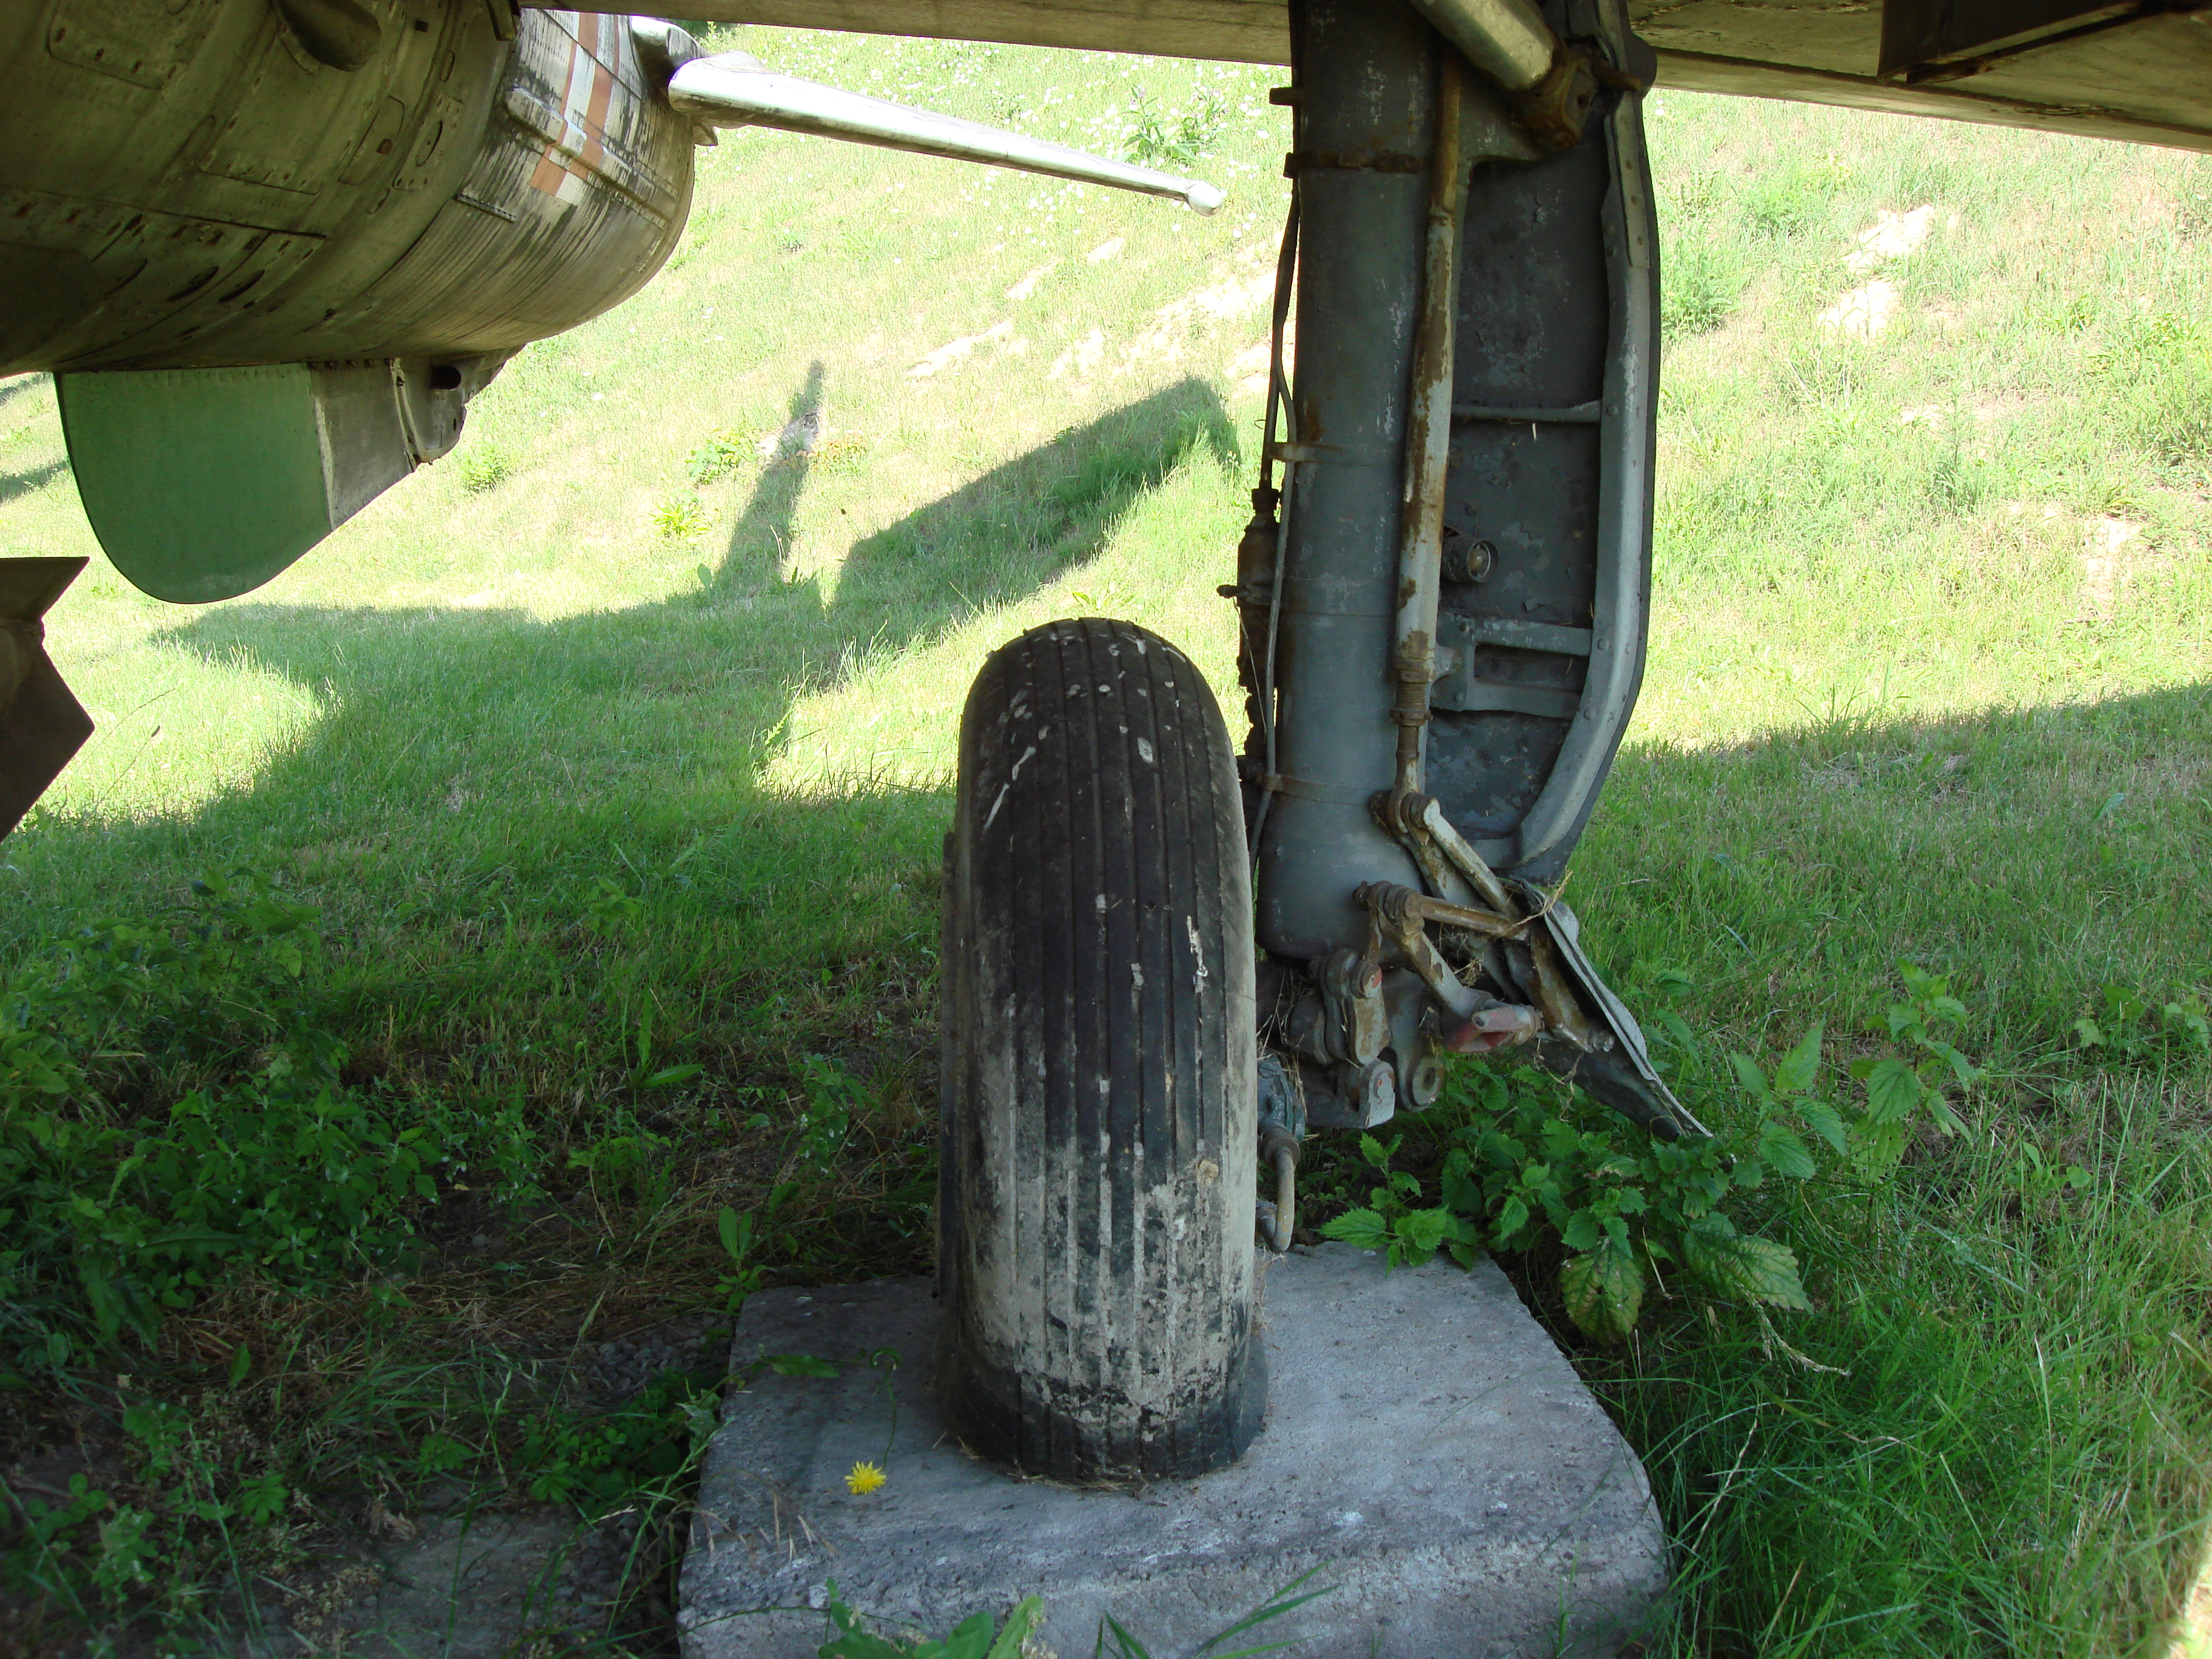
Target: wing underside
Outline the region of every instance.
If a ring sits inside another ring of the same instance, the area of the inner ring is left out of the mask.
[[[1658,52],[1662,86],[1805,100],[2212,150],[2212,7],[2152,1],[2091,4],[2081,0],[1629,0],[1632,24]],[[1262,63],[1288,62],[1287,7],[1279,0],[687,0],[686,15],[718,21],[1007,42]]]

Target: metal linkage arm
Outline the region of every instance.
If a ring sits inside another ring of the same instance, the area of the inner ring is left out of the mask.
[[[1672,1094],[1650,1060],[1641,1028],[1580,950],[1578,921],[1564,902],[1504,882],[1449,821],[1432,797],[1396,793],[1376,798],[1373,808],[1413,854],[1426,878],[1448,894],[1462,880],[1484,905],[1470,905],[1386,884],[1367,884],[1356,895],[1443,1004],[1469,1023],[1449,1042],[1461,1052],[1480,1052],[1536,1036],[1534,1059],[1545,1068],[1575,1081],[1598,1098],[1666,1139],[1710,1133]],[[1428,921],[1471,933],[1505,952],[1506,980],[1517,981],[1534,1006],[1525,1011],[1534,1022],[1526,1031],[1494,1035],[1502,1005],[1459,981],[1425,933]]]

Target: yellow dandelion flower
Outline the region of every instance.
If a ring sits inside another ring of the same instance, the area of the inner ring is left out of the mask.
[[[884,1470],[870,1461],[856,1462],[845,1479],[848,1492],[854,1495],[864,1495],[874,1491],[886,1484],[888,1477]]]

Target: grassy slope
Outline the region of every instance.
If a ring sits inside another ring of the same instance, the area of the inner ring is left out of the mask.
[[[708,1072],[651,1120],[678,1143],[671,1188],[506,1273],[453,1263],[420,1301],[520,1338],[632,1323],[699,1297],[714,1275],[714,1211],[757,1195],[775,1168],[809,1053],[836,1055],[873,1108],[842,1182],[805,1194],[775,1266],[819,1275],[919,1266],[936,861],[952,726],[968,674],[992,643],[1046,616],[1103,610],[1162,628],[1230,684],[1224,579],[1258,410],[1238,356],[1261,337],[1285,137],[1259,71],[759,32],[746,44],[781,66],[1083,143],[1113,143],[1134,80],[1176,111],[1209,88],[1229,117],[1205,168],[1233,198],[1211,222],[1158,204],[767,134],[736,136],[704,158],[698,216],[672,270],[609,318],[524,355],[476,407],[460,455],[394,490],[295,569],[246,599],[191,614],[141,600],[97,565],[55,617],[55,651],[103,726],[44,811],[0,850],[16,935],[174,892],[201,866],[253,865],[324,907],[338,938],[360,1070],[489,1103],[522,1094],[558,1149],[595,1146],[638,1109],[639,1042]],[[1888,995],[1899,956],[1948,970],[1972,1013],[1966,1046],[1996,1069],[1972,1145],[1924,1147],[1893,1200],[1834,1195],[1790,1218],[1822,1310],[1786,1334],[1837,1376],[1768,1356],[1730,1320],[1676,1306],[1629,1355],[1587,1360],[1648,1458],[1684,1555],[1683,1645],[1698,1652],[2130,1652],[2186,1593],[2212,1497],[2208,1076],[2186,1058],[2099,1068],[2065,1041],[2108,981],[2164,994],[2212,981],[2212,933],[2197,885],[2212,825],[2205,609],[2212,587],[2212,165],[2086,143],[1666,94],[1651,123],[1668,224],[1669,343],[1652,659],[1638,724],[1572,883],[1599,957],[1676,1004],[1715,1047],[1768,1051],[1824,1018],[1840,1054]],[[43,386],[0,386],[0,550],[88,553]],[[1861,231],[1928,204],[1929,234],[1911,254],[1848,269]],[[1819,314],[1875,279],[1894,286],[1889,325],[1855,339]],[[756,442],[816,410],[831,436],[811,462],[761,465]],[[2027,1152],[2093,1172],[2087,1193],[2054,1199],[2028,1180]],[[696,487],[684,460],[719,429],[747,459]],[[1684,1059],[1719,1111],[1719,1067]]]

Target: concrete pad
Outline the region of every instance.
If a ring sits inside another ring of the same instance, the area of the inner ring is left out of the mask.
[[[971,1459],[945,1436],[929,1392],[936,1310],[927,1279],[757,1294],[747,1303],[735,1339],[733,1364],[799,1352],[841,1363],[836,1379],[770,1375],[731,1396],[707,1460],[678,1613],[684,1659],[812,1659],[825,1638],[829,1583],[884,1633],[943,1635],[963,1617],[1038,1594],[1048,1605],[1043,1642],[1064,1659],[1091,1654],[1102,1613],[1111,1613],[1159,1659],[1177,1658],[1310,1569],[1330,1593],[1255,1632],[1252,1641],[1298,1638],[1285,1652],[1313,1659],[1474,1659],[1613,1652],[1651,1626],[1667,1580],[1664,1539],[1640,1463],[1494,1265],[1464,1273],[1445,1261],[1387,1273],[1379,1257],[1334,1244],[1277,1260],[1266,1272],[1263,1309],[1272,1383],[1266,1429],[1240,1464],[1199,1480],[1132,1491],[1076,1489],[1014,1479]],[[864,1460],[886,1468],[888,1484],[865,1497],[848,1492],[844,1477]],[[887,1347],[899,1364],[870,1369],[866,1356]]]

